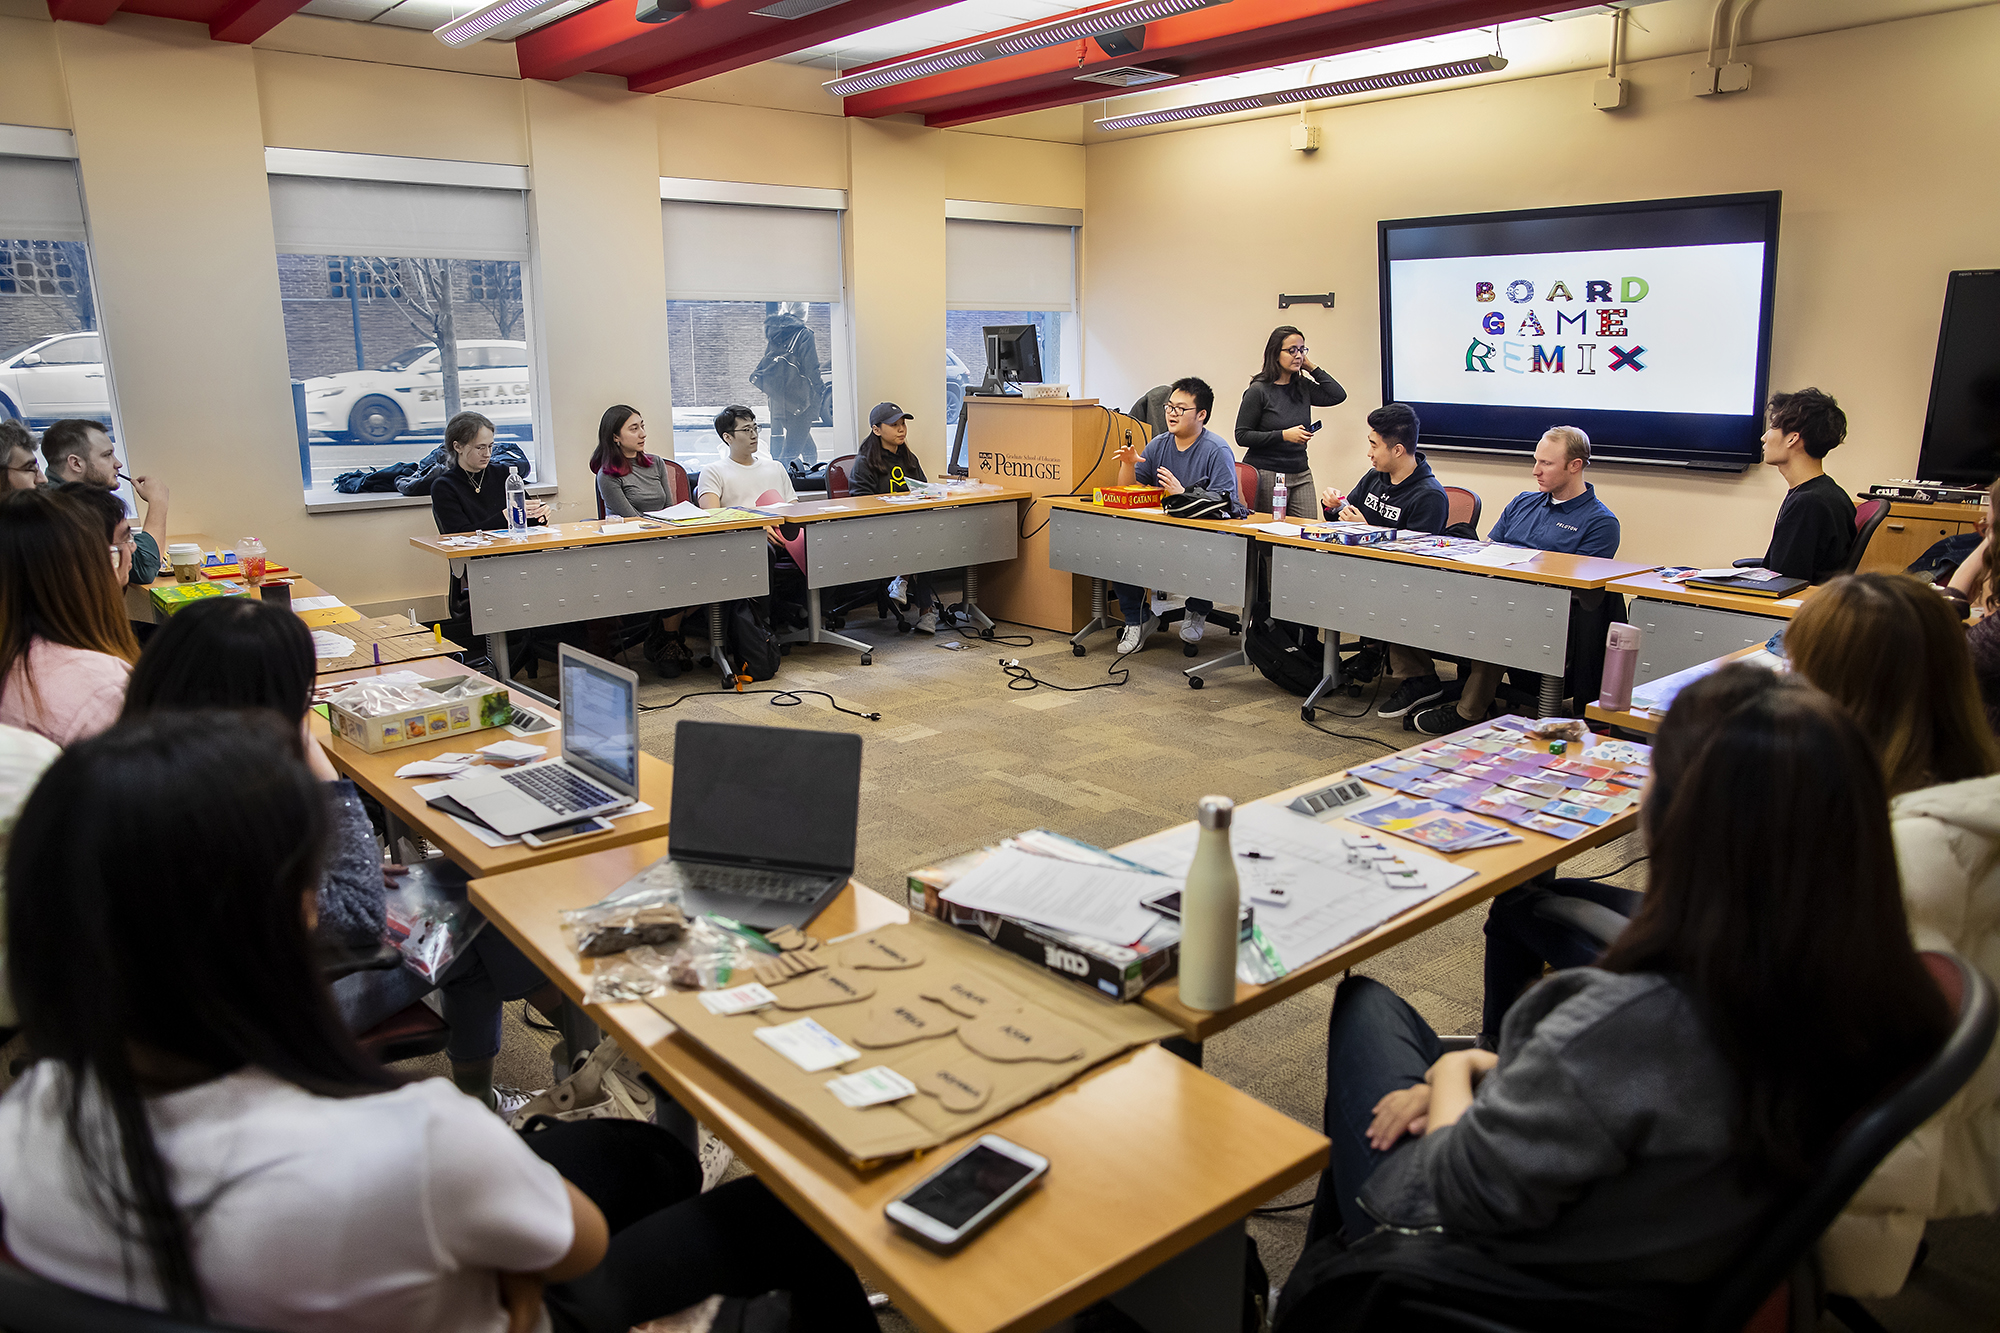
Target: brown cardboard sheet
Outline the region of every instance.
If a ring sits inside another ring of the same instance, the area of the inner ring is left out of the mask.
[[[860,1001],[766,1010],[731,1016],[710,1014],[692,991],[649,999],[688,1039],[715,1054],[816,1130],[858,1165],[929,1149],[990,1122],[1130,1048],[1175,1034],[1174,1026],[1139,1006],[1102,999],[971,936],[920,918],[873,932],[868,952],[845,953],[837,944],[828,948],[848,968],[884,947],[915,964],[844,973],[873,983],[873,994]],[[757,1028],[795,1021],[810,1017],[860,1054],[839,1067],[808,1073],[752,1035]],[[849,1109],[824,1087],[832,1078],[885,1064],[918,1086],[919,1094],[888,1104]],[[783,1004],[791,986],[808,992],[825,984],[818,971],[771,985]],[[935,997],[948,996],[979,1012],[975,1019],[962,1016]],[[990,1002],[963,1003],[968,992]]]

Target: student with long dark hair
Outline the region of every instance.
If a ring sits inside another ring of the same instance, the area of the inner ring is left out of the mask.
[[[0,495],[0,724],[24,728],[65,746],[106,729],[118,713],[138,648],[125,612],[99,515],[71,498],[40,490],[22,490]]]
[[[1809,599],[1785,634],[1785,648],[1795,670],[1841,705],[1865,733],[1882,767],[1910,934],[1919,948],[1949,950],[1975,962],[1997,983],[2000,972],[2000,754],[1980,698],[1968,636],[1937,589],[1905,575],[1872,573],[1836,577]],[[1903,1285],[1928,1219],[1983,1214],[2000,1209],[2000,1050],[1995,1051],[1947,1106],[1911,1138],[1915,1148],[1888,1157],[1830,1231],[1820,1249],[1831,1289],[1855,1295],[1890,1296]]]
[[[854,1274],[752,1178],[697,1195],[701,1173],[687,1149],[644,1126],[580,1124],[522,1137],[438,1079],[406,1083],[365,1057],[343,1028],[316,973],[309,925],[328,829],[320,786],[295,753],[295,731],[264,712],[153,714],[74,747],[51,767],[25,806],[8,853],[9,964],[24,1034],[38,1060],[0,1102],[0,1202],[10,1256],[33,1272],[73,1288],[199,1320],[292,1333],[493,1333],[550,1320],[561,1333],[616,1333],[716,1294],[744,1296],[786,1288],[811,1328],[872,1331],[875,1322]],[[213,810],[229,810],[228,836],[216,837]]]
[[[197,603],[174,615],[151,639],[133,672],[123,715],[127,720],[166,710],[265,709],[277,717],[298,736],[298,752],[325,792],[329,822],[328,849],[317,892],[318,939],[330,947],[358,952],[375,950],[383,939],[387,892],[382,855],[356,787],[337,773],[308,727],[315,663],[310,629],[291,611],[255,599],[219,598]],[[553,1022],[561,1016],[564,1001],[558,988],[496,930],[480,930],[438,984],[451,1034],[447,1050],[454,1082],[463,1092],[507,1112],[526,1098],[510,1091],[509,1102],[499,1102],[491,1077],[501,1042],[502,1002],[525,998]],[[363,1031],[419,999],[433,987],[411,971],[359,972],[334,983],[335,1001],[353,1030]]]
[[[1532,989],[1506,1017],[1499,1052],[1441,1052],[1435,1033],[1391,990],[1361,977],[1342,983],[1330,1022],[1326,1127],[1334,1145],[1308,1234],[1317,1241],[1343,1225],[1351,1240],[1382,1226],[1442,1229],[1504,1263],[1558,1269],[1579,1282],[1701,1283],[1719,1274],[1783,1191],[1814,1176],[1847,1119],[1940,1045],[1952,1026],[1948,1006],[1907,940],[1882,781],[1863,736],[1833,701],[1800,682],[1774,679],[1720,720],[1671,789],[1641,815],[1651,860],[1646,904],[1598,966],[1557,973]],[[1737,667],[1683,690],[1661,732],[1678,729],[1709,689],[1736,689]]]
[[[1261,370],[1253,376],[1242,397],[1235,428],[1235,444],[1244,450],[1243,461],[1258,470],[1257,495],[1241,497],[1255,512],[1269,512],[1276,480],[1282,475],[1289,489],[1288,515],[1319,519],[1318,500],[1307,456],[1313,407],[1336,407],[1348,398],[1345,389],[1311,359],[1303,332],[1290,325],[1275,328],[1267,339]]]
[[[671,507],[675,502],[669,473],[662,460],[646,452],[647,434],[644,418],[631,405],[617,404],[605,409],[600,419],[596,445],[589,462],[606,515],[630,518]]]

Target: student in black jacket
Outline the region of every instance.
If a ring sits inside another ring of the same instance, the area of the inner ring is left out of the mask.
[[[445,444],[452,461],[434,481],[431,491],[434,519],[440,534],[456,534],[505,529],[506,468],[491,466],[494,447],[494,427],[488,418],[476,412],[462,412],[450,419],[445,432]],[[529,497],[526,504],[529,525],[546,524],[548,512],[542,501]]]
[[[1832,397],[1813,387],[1794,392],[1776,394],[1770,399],[1763,442],[1763,463],[1777,467],[1789,489],[1780,506],[1763,566],[1789,578],[1807,579],[1816,584],[1845,572],[1855,536],[1855,505],[1842,487],[1824,472],[1822,458],[1845,439],[1847,418]]]
[[[852,471],[852,493],[858,495],[907,495],[911,482],[927,482],[925,471],[908,442],[908,421],[914,418],[892,402],[881,402],[870,411],[870,433],[857,452]],[[890,583],[890,597],[902,608],[914,603],[920,612],[914,631],[927,636],[936,634],[938,615],[934,589],[928,573],[895,576]]]
[[[1259,471],[1257,495],[1240,497],[1255,512],[1269,512],[1276,479],[1282,474],[1289,489],[1288,514],[1299,517],[1314,518],[1314,484],[1307,458],[1312,408],[1337,406],[1348,398],[1344,387],[1311,361],[1304,334],[1294,326],[1281,326],[1272,332],[1265,347],[1263,367],[1244,392],[1235,427],[1235,443],[1245,451],[1241,460]]]

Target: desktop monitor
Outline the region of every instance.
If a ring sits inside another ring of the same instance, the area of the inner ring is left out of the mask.
[[[1917,474],[1921,479],[1971,487],[1987,486],[2000,472],[2000,269],[1950,272]]]
[[[983,326],[987,365],[985,380],[978,392],[987,395],[1004,394],[1009,383],[1039,383],[1043,380],[1036,325]]]

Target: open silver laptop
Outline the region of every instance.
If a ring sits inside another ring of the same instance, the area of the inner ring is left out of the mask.
[[[451,796],[498,833],[511,836],[620,809],[638,800],[637,674],[564,644],[559,651],[562,757],[512,769],[478,766],[450,782],[438,794]]]

